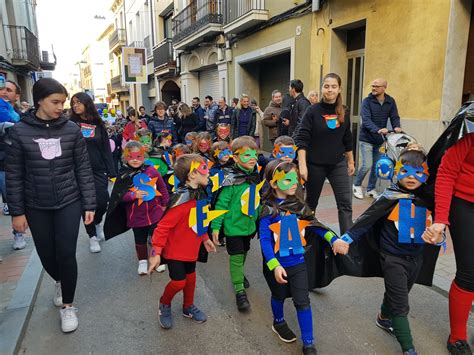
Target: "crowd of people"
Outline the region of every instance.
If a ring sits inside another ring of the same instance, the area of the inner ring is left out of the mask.
[[[305,98],[301,80],[291,80],[287,95],[275,90],[267,108],[263,110],[246,94],[228,104],[223,96],[215,103],[211,96],[206,96],[202,107],[198,97],[193,97],[191,106],[176,100],[170,103],[157,102],[150,117],[144,107],[128,107],[123,118],[119,115],[112,121],[101,116],[89,95],[80,92],[71,97],[69,115],[62,113],[68,94],[63,85],[53,79],[42,78],[33,85],[34,108],[21,113],[14,104],[20,97],[20,87],[11,81],[0,93],[0,120],[2,124],[0,187],[12,219],[15,250],[24,247],[24,233],[29,228],[43,266],[55,282],[54,304],[60,308],[62,332],[71,332],[78,328],[77,310],[73,305],[77,279],[76,247],[81,218],[88,234],[90,253],[100,253],[102,241],[111,239],[131,229],[134,236],[139,276],[168,270],[170,279],[163,291],[158,304],[159,323],[165,330],[173,327],[171,304],[175,295],[183,291],[183,315],[201,324],[208,316],[195,305],[196,262],[205,262],[216,247],[225,247],[228,255],[229,280],[234,288],[237,311],[248,312],[252,306],[245,290],[251,285],[245,276],[245,263],[249,249],[259,243],[263,258],[263,274],[269,289],[269,304],[273,317],[271,328],[284,343],[298,339],[284,319],[284,300],[290,296],[295,306],[304,354],[316,354],[309,290],[328,286],[334,278],[344,275],[359,277],[377,276],[384,278],[385,290],[376,325],[396,337],[404,354],[417,354],[408,320],[410,291],[414,283],[431,285],[437,256],[446,239],[445,228],[449,227],[456,257],[457,273],[449,294],[450,334],[446,346],[451,354],[471,354],[466,332],[468,319],[474,296],[473,240],[474,194],[471,182],[474,176],[474,105],[465,105],[428,153],[415,141],[406,144],[389,164],[395,182],[381,194],[377,193],[375,183],[378,173],[375,168],[390,119],[393,131],[402,132],[394,98],[385,93],[387,82],[379,78],[372,83],[372,91],[362,104],[360,139],[362,163],[351,191],[355,166],[350,117],[343,104],[341,78],[330,72],[322,80],[321,97],[314,91]],[[326,179],[335,193],[339,220],[339,234],[317,219],[318,201]],[[368,195],[376,199],[354,223],[352,217],[352,196],[363,198],[361,184],[370,169]],[[274,149],[268,154],[262,150],[264,126]]]

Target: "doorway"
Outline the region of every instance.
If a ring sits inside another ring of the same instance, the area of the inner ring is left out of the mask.
[[[167,81],[166,81],[161,90],[161,95],[162,101],[163,101],[168,105],[170,105],[172,100],[176,99],[181,102],[181,92],[179,86],[173,80],[169,80]]]

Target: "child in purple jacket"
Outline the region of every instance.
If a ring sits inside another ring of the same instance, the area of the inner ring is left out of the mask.
[[[116,196],[125,204],[126,228],[132,228],[134,234],[136,251],[139,262],[138,269],[138,274],[143,275],[147,274],[148,266],[147,240],[148,236],[152,234],[158,222],[162,217],[167,204],[169,200],[169,195],[165,184],[161,176],[154,167],[144,164],[145,155],[145,151],[141,143],[135,141],[131,141],[126,144],[123,154],[125,165],[120,174],[116,182],[119,192]],[[156,270],[161,272],[165,269],[161,270]]]

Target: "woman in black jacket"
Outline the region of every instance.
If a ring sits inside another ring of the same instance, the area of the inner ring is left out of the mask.
[[[34,106],[38,109],[24,115],[21,121],[11,128],[9,135],[12,144],[7,148],[6,171],[7,192],[12,219],[13,229],[22,232],[30,228],[37,251],[43,266],[51,277],[56,281],[55,288],[54,305],[60,306],[61,326],[63,332],[73,332],[78,326],[76,310],[72,305],[76,288],[77,278],[76,246],[81,216],[85,210],[85,224],[93,223],[96,204],[94,182],[85,141],[78,126],[62,114],[64,102],[67,98],[67,90],[55,79],[43,78],[34,84],[33,89]]]
[[[94,222],[85,226],[86,231],[89,236],[89,249],[91,253],[97,253],[101,251],[99,241],[105,240],[103,232],[102,218],[106,211],[109,198],[108,189],[108,177],[112,177],[116,176],[116,170],[114,166],[108,134],[103,121],[100,117],[94,104],[90,96],[86,93],[79,92],[73,95],[70,102],[72,110],[70,120],[76,123],[80,128],[85,139],[93,174],[96,193],[96,208]]]
[[[312,210],[316,210],[323,185],[326,178],[328,179],[334,192],[338,211],[338,216],[341,236],[352,224],[352,197],[350,176],[354,174],[354,161],[352,149],[352,140],[349,113],[345,111],[342,102],[340,77],[334,73],[329,73],[323,78],[322,97],[320,102],[309,107],[304,114],[299,128],[294,136],[298,151],[299,168],[301,176],[307,183],[307,194],[306,201]]]
[[[178,133],[178,139],[180,143],[184,143],[185,141],[186,134],[190,132],[194,132],[198,130],[200,125],[198,117],[194,114],[189,106],[185,103],[181,103],[178,107],[178,114],[180,122]]]

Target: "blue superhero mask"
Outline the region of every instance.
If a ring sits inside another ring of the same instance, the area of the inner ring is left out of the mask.
[[[424,183],[427,181],[428,175],[426,166],[416,167],[415,167],[408,165],[402,165],[402,166],[398,168],[398,170],[397,179],[400,180],[407,177],[412,176],[416,178],[420,183]]]
[[[294,148],[295,147],[283,147],[281,145],[275,155],[276,158],[279,159],[286,157],[287,157],[293,160],[296,156],[296,152]]]
[[[232,155],[232,151],[228,148],[227,148],[223,150],[218,153],[218,159],[221,160],[225,158],[227,156],[228,156]]]

